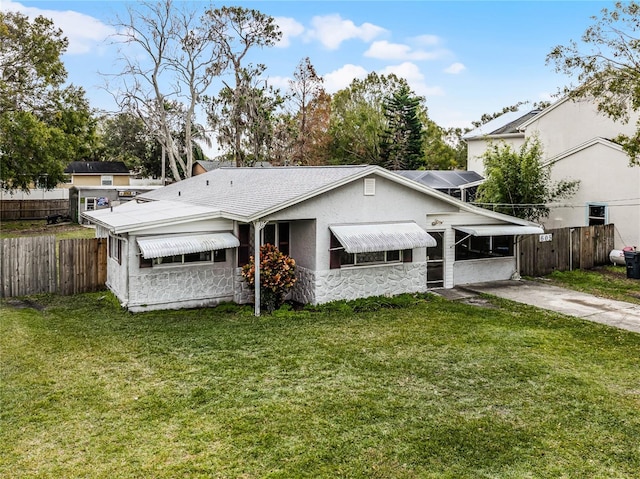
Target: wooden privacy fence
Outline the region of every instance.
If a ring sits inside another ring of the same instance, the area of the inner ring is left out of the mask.
[[[57,293],[67,295],[104,289],[106,281],[107,250],[106,239],[75,239],[61,240],[56,248],[55,236],[39,236],[2,239],[0,245],[0,282],[2,297],[20,296],[44,293]]]
[[[610,263],[609,255],[614,246],[614,224],[590,226],[546,230],[545,235],[532,235],[525,237],[522,241],[520,249],[520,274],[527,276],[544,276],[556,270],[563,271],[574,269],[589,269],[595,266]]]
[[[58,214],[65,215],[69,214],[69,199],[60,199],[56,200],[51,199],[47,200],[0,200],[0,220],[37,219],[43,219],[50,215]]]
[[[39,236],[37,237],[26,237],[2,239],[1,246],[0,268],[2,297],[22,296],[32,294],[57,292],[56,245],[54,236]]]

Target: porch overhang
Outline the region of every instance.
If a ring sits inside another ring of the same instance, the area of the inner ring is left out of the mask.
[[[421,247],[434,247],[437,243],[435,239],[413,221],[403,223],[362,224],[332,225],[328,227],[342,245],[347,253],[362,253],[411,249]]]
[[[478,237],[497,236],[510,236],[536,234],[544,234],[544,229],[539,226],[513,225],[472,225],[470,226],[454,226],[455,229],[469,235]]]
[[[232,233],[226,232],[185,236],[169,236],[154,238],[138,238],[137,242],[143,257],[146,259],[193,253],[231,248],[235,248],[240,245],[239,240]]]

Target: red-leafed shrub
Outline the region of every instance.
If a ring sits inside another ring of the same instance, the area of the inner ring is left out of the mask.
[[[295,268],[295,260],[281,252],[274,245],[266,244],[260,247],[260,265],[261,307],[270,313],[277,309],[284,303],[284,299],[287,292],[296,283]],[[255,288],[255,270],[254,257],[251,255],[249,263],[242,267],[242,276],[246,280],[250,287]]]

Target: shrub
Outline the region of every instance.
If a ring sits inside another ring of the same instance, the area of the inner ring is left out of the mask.
[[[260,283],[261,307],[265,310],[270,313],[277,309],[284,303],[284,299],[287,292],[296,283],[295,270],[295,261],[291,258],[280,251],[274,245],[266,244],[260,247]],[[251,288],[255,288],[255,269],[254,258],[252,255],[248,264],[242,267],[242,275]]]

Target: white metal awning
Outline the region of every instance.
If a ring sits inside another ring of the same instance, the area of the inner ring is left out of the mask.
[[[492,236],[528,235],[529,234],[540,234],[544,233],[544,228],[537,226],[507,225],[472,225],[470,226],[456,226],[453,228],[469,235],[481,237]]]
[[[137,240],[138,245],[142,253],[142,256],[146,259],[193,253],[239,247],[240,242],[233,234],[226,232],[187,236],[173,236],[154,238],[141,238]]]
[[[404,223],[368,224],[342,225],[333,225],[329,227],[332,232],[348,253],[361,253],[410,249],[420,247],[433,247],[437,244],[435,239],[414,222]]]

